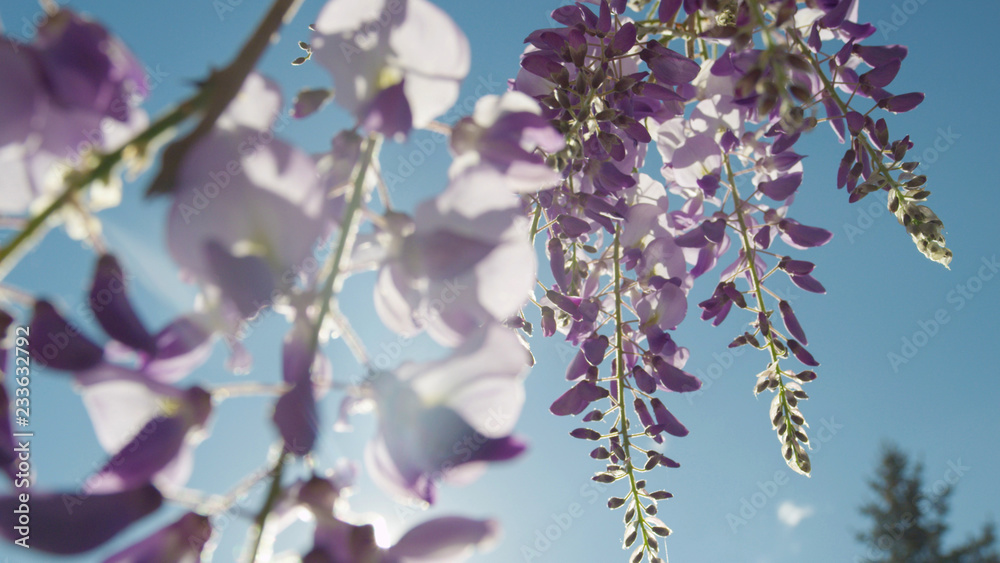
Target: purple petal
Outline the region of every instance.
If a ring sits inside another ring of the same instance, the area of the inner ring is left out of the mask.
[[[658,398],[653,398],[650,403],[658,423],[665,431],[674,436],[681,437],[688,435],[689,431],[663,404]]]
[[[321,89],[309,89],[300,91],[295,97],[293,101],[293,105],[292,116],[297,119],[306,117],[313,114],[324,106],[333,96],[333,92],[327,89],[319,88]]]
[[[101,25],[83,18],[67,10],[60,10],[39,28],[37,39],[33,45],[53,94],[60,105],[70,108],[112,117],[121,122],[129,121],[130,99],[133,95],[144,96],[147,92],[146,77],[141,64],[120,40],[110,34]]]
[[[212,350],[211,332],[203,326],[207,321],[195,315],[178,317],[156,335],[156,355],[144,365],[142,371],[153,379],[161,382],[170,383],[180,380],[209,358]]]
[[[612,45],[616,53],[623,54],[629,51],[636,43],[636,28],[634,23],[630,22],[626,22],[615,33]]]
[[[923,93],[916,92],[894,96],[891,96],[883,99],[878,102],[878,106],[895,113],[901,113],[909,111],[913,109],[921,103],[925,97]]]
[[[573,238],[581,236],[590,232],[591,228],[590,224],[586,221],[577,217],[571,215],[561,214],[556,219],[566,237]]]
[[[857,136],[863,128],[865,123],[865,119],[863,115],[854,111],[847,112],[846,119],[847,123],[852,136]]]
[[[419,524],[404,534],[394,546],[389,549],[386,558],[392,560],[396,558],[412,558],[423,561],[453,560],[455,557],[468,552],[471,547],[483,546],[490,543],[499,537],[499,527],[496,522],[489,520],[475,520],[455,516],[451,517],[441,517]]]
[[[548,242],[547,246],[550,265],[556,285],[563,291],[569,289],[570,283],[570,277],[565,265],[565,256],[562,244],[560,238],[551,238]]]
[[[682,0],[661,0],[658,10],[658,20],[665,23],[673,20],[676,16],[681,6]]]
[[[52,553],[65,554],[83,553],[100,546],[135,522],[156,511],[162,504],[163,498],[157,489],[148,483],[138,488],[109,494],[73,493],[46,493],[32,492],[30,500],[30,516],[35,525],[30,528],[30,548]],[[0,534],[12,541],[24,535],[17,528],[19,514],[15,512],[21,504],[17,495],[0,497]]]
[[[134,349],[143,351],[150,355],[156,354],[156,342],[134,311],[128,298],[126,277],[120,265],[114,256],[106,254],[99,257],[90,292],[90,308],[94,313],[97,321],[112,338]]]
[[[550,412],[558,416],[576,415],[584,411],[590,403],[605,397],[610,396],[608,390],[586,380],[579,382],[554,401],[550,407]]]
[[[813,357],[800,343],[793,339],[789,339],[787,342],[789,348],[798,360],[804,364],[811,367],[815,367],[821,365]]]
[[[839,4],[827,11],[826,15],[819,21],[823,26],[831,29],[840,27],[845,20],[852,5],[855,0],[840,0]]]
[[[654,423],[652,415],[650,414],[646,405],[642,398],[636,398],[633,405],[640,422],[645,428],[649,429]]]
[[[585,356],[588,363],[593,366],[596,366],[603,362],[606,351],[609,345],[609,341],[607,336],[601,335],[596,338],[589,339],[582,344],[582,351]]]
[[[802,172],[797,172],[783,176],[775,180],[767,181],[762,181],[758,186],[759,191],[770,198],[778,201],[782,201],[793,195],[802,182]]]
[[[795,260],[783,260],[779,264],[780,267],[790,274],[801,275],[806,275],[811,273],[816,266],[812,263],[807,261]]]
[[[147,422],[128,444],[122,447],[92,479],[97,484],[94,488],[103,492],[110,492],[130,489],[149,481],[157,474],[177,459],[186,443],[190,430],[204,427],[212,409],[211,395],[197,386],[186,391],[175,412],[168,416],[161,415]]]
[[[267,262],[261,256],[251,255],[236,257],[214,240],[205,245],[206,256],[216,281],[224,295],[230,299],[242,315],[246,318],[253,317],[260,309],[270,306],[275,289],[275,279]]]
[[[821,283],[810,275],[790,275],[791,280],[794,284],[803,289],[814,293],[825,294],[826,290]]]
[[[701,388],[702,382],[697,378],[672,365],[661,357],[658,356],[653,359],[653,368],[656,375],[662,385],[672,391],[681,393],[695,391]]]
[[[659,43],[651,40],[647,42],[640,56],[647,64],[658,81],[673,86],[688,83],[696,77],[700,70],[699,65],[692,60],[671,50]]]
[[[160,561],[199,561],[205,545],[212,536],[213,528],[207,516],[191,513],[187,513],[170,525],[155,532],[150,536],[109,557],[104,563],[130,563]]]
[[[32,358],[43,365],[56,369],[70,371],[82,371],[96,366],[103,359],[103,350],[92,342],[75,327],[65,320],[48,301],[38,300],[35,305],[30,327],[31,337],[28,348]]]
[[[546,297],[555,305],[560,309],[578,320],[582,319],[579,315],[579,304],[570,298],[553,290],[548,290],[546,293]]]
[[[549,337],[555,334],[557,328],[553,309],[549,307],[542,307],[541,316],[541,322],[543,330],[543,336]]]
[[[879,88],[883,88],[892,82],[900,70],[901,64],[901,60],[896,60],[875,68],[861,75],[859,79],[861,83],[873,86]]]
[[[779,307],[782,318],[786,328],[790,334],[799,340],[804,344],[808,344],[805,334],[790,305],[787,301],[782,300],[779,304]]]
[[[766,249],[769,248],[771,241],[771,227],[766,225],[765,225],[755,234],[754,239],[755,243],[758,247]]]
[[[637,387],[642,391],[646,393],[653,393],[656,388],[656,380],[640,366],[634,366],[632,373]]]
[[[405,238],[403,246],[403,255],[409,270],[418,275],[426,276],[433,280],[438,281],[453,279],[471,270],[497,248],[496,244],[482,241],[445,230],[436,230],[429,233],[419,233]]]
[[[284,442],[285,451],[298,456],[303,456],[312,451],[318,435],[319,427],[318,415],[313,386],[309,379],[297,381],[276,403],[272,419],[277,427]]]
[[[862,45],[853,45],[853,52],[859,56],[866,63],[874,68],[884,65],[893,61],[902,61],[907,55],[908,51],[907,47],[900,45],[872,46]]]
[[[779,222],[778,227],[782,234],[782,239],[794,247],[800,248],[817,247],[827,243],[834,236],[831,232],[821,228],[807,226],[790,219],[784,219]]]
[[[404,80],[395,85],[384,89],[378,92],[363,111],[360,126],[368,131],[380,133],[389,138],[405,137],[413,127],[413,119],[409,102],[404,92]]]
[[[521,64],[522,68],[534,75],[547,79],[565,69],[559,62],[552,59],[550,55],[538,52],[526,54],[522,59]]]

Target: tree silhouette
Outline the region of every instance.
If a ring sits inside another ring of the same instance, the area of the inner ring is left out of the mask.
[[[950,462],[943,480],[935,482],[930,487],[924,484],[922,462],[912,462],[896,445],[888,444],[883,449],[881,464],[869,484],[877,499],[862,506],[859,511],[872,519],[871,529],[856,535],[866,548],[854,561],[869,563],[1000,563],[1000,557],[995,547],[994,525],[991,521],[984,525],[980,535],[970,538],[963,544],[945,551],[942,539],[948,529],[946,521],[953,486],[966,470],[960,463]]]

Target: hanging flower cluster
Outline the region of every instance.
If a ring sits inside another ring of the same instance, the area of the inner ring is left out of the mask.
[[[853,203],[879,190],[922,254],[946,266],[952,258],[915,162],[906,160],[910,138],[891,139],[884,114],[915,109],[923,94],[887,91],[907,53],[905,47],[864,45],[876,28],[858,21],[857,0],[596,0],[564,6],[551,13],[556,26],[531,32],[508,93],[480,98],[473,113],[449,125],[436,122],[453,105],[470,64],[469,41],[446,13],[426,0],[327,1],[296,65],[311,61],[329,73],[333,85],[303,89],[290,106],[294,118],[309,118],[331,99],[352,117],[352,128],[332,134],[329,150],[313,155],[274,134],[285,107],[280,85],[252,68],[295,1],[278,0],[231,65],[212,74],[192,97],[146,127],[136,104],[146,92],[141,64],[101,25],[63,9],[51,14],[32,45],[0,42],[0,69],[11,79],[0,85],[0,162],[12,172],[0,180],[0,212],[20,230],[0,248],[0,280],[38,233],[69,208],[89,219],[94,206],[80,206],[89,186],[113,184],[121,164],[141,164],[178,123],[197,118],[197,126],[167,148],[149,194],[168,199],[166,249],[181,279],[199,290],[192,310],[152,332],[133,306],[126,270],[91,223],[85,233],[97,254],[86,304],[73,316],[58,300],[1,285],[0,372],[9,373],[15,321],[25,318],[27,353],[48,371],[67,373],[79,391],[107,460],[72,491],[32,490],[33,548],[63,555],[95,549],[170,501],[187,507],[181,518],[110,557],[108,561],[208,559],[218,534],[212,523],[246,493],[246,482],[223,494],[198,496],[185,488],[220,402],[249,393],[268,395],[276,445],[265,471],[247,482],[271,481],[248,540],[248,560],[266,560],[275,537],[302,514],[314,523],[313,545],[302,561],[460,561],[498,536],[498,523],[450,515],[415,525],[391,543],[348,502],[354,464],[322,472],[313,455],[328,432],[350,432],[353,417],[372,412],[377,425],[362,453],[364,471],[378,487],[398,499],[432,505],[442,484],[467,483],[491,463],[516,459],[529,446],[514,430],[524,402],[523,378],[532,362],[528,302],[536,304],[542,335],[562,338],[577,350],[565,371],[568,389],[549,406],[552,415],[583,417],[572,437],[596,442],[590,456],[605,465],[592,479],[625,487],[607,506],[623,509],[629,561],[661,561],[659,539],[671,531],[657,516],[657,502],[672,497],[645,474],[681,465],[668,455],[668,436],[685,437],[689,429],[671,411],[671,394],[698,391],[702,383],[684,369],[691,354],[675,331],[691,311],[717,326],[741,308],[744,321],[730,347],[751,346],[767,354],[753,392],[773,392],[769,418],[789,467],[810,474],[808,426],[799,406],[819,364],[792,306],[765,286],[776,275],[813,294],[826,291],[801,251],[828,243],[831,232],[796,221],[791,207],[805,179],[798,138],[826,121],[847,148],[834,182]],[[453,158],[445,187],[409,212],[395,208],[379,171],[382,144],[406,138],[415,127],[446,133]],[[373,270],[373,306],[383,324],[404,339],[424,334],[448,351],[436,360],[375,362],[337,301],[347,278]],[[184,381],[207,364],[219,340],[227,344],[229,371],[257,376],[251,351],[242,344],[252,323],[274,312],[287,320],[279,375],[236,385]],[[0,383],[0,467],[18,481],[7,378]],[[325,346],[343,340],[366,375],[343,381]],[[17,494],[0,497],[0,534],[15,542]],[[691,305],[689,294],[699,278],[718,270],[711,297]],[[127,124],[124,133],[101,132],[108,119]]]
[[[808,339],[790,304],[764,286],[773,275],[785,276],[807,292],[826,292],[813,273],[814,265],[788,252],[824,245],[833,234],[792,219],[790,208],[803,181],[803,156],[793,149],[798,138],[822,121],[829,122],[841,142],[851,142],[836,181],[854,203],[872,191],[887,190],[890,206],[924,255],[947,266],[952,253],[945,248],[941,220],[921,202],[928,194],[912,171],[918,163],[903,161],[910,139],[890,140],[885,119],[869,117],[873,111],[905,112],[922,101],[921,93],[894,95],[885,89],[899,70],[906,48],[862,46],[875,27],[857,22],[857,1],[799,2],[662,1],[655,3],[602,0],[562,7],[551,14],[559,26],[530,33],[513,88],[534,97],[567,140],[562,150],[546,152],[549,163],[563,174],[560,184],[524,198],[534,217],[532,236],[544,233],[553,282],[539,301],[544,335],[560,334],[579,350],[565,372],[572,386],[550,406],[554,415],[586,415],[573,437],[602,442],[590,455],[608,464],[593,480],[627,483],[626,495],[609,499],[609,508],[625,507],[625,549],[638,541],[631,560],[659,560],[656,536],[670,532],[656,517],[656,501],[671,496],[665,491],[649,492],[640,474],[659,465],[676,468],[679,464],[664,454],[664,434],[681,437],[689,432],[669,410],[669,392],[696,392],[702,383],[683,369],[690,353],[676,343],[671,333],[689,312],[688,295],[695,280],[724,263],[713,295],[698,305],[702,319],[720,325],[734,308],[747,310],[749,323],[730,347],[750,345],[768,354],[767,368],[758,375],[754,393],[775,392],[769,415],[790,468],[809,475],[807,424],[797,404],[808,397],[801,385],[815,379],[818,362],[806,348]],[[663,164],[657,180],[646,163],[647,146],[654,143]],[[625,14],[629,9],[650,11],[637,21]],[[785,367],[792,358],[804,367]]]

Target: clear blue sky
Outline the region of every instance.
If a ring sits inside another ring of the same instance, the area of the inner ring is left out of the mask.
[[[992,166],[997,160],[997,112],[992,103],[1000,84],[989,56],[997,51],[1000,7],[994,3],[907,2],[862,2],[861,19],[894,23],[887,37],[877,32],[870,43],[903,43],[911,48],[893,91],[924,91],[928,98],[916,111],[888,118],[894,138],[907,132],[926,156],[932,207],[945,222],[948,244],[955,254],[951,272],[923,258],[875,196],[851,206],[833,184],[842,148],[825,126],[798,144],[809,157],[793,216],[803,223],[825,227],[836,235],[826,247],[796,254],[818,264],[816,275],[829,290],[826,296],[809,295],[781,282],[809,336],[812,352],[822,363],[819,380],[806,387],[812,398],[803,405],[814,442],[812,479],[794,475],[783,463],[766,415],[770,396],[753,397],[754,376],[767,362],[761,353],[726,354],[726,345],[747,320],[736,314],[715,330],[690,314],[674,338],[691,349],[690,371],[716,376],[700,395],[662,398],[691,431],[689,437],[668,441],[668,452],[682,467],[650,474],[651,486],[672,491],[677,498],[660,503],[660,516],[675,532],[665,543],[673,562],[845,562],[863,553],[853,534],[867,525],[856,508],[869,497],[865,482],[874,470],[881,441],[892,439],[925,463],[926,485],[945,479],[951,466],[962,466],[953,501],[948,542],[961,541],[987,518],[1000,519],[996,477],[1000,472],[1000,395],[994,347],[1000,326],[1000,273],[983,266],[998,259],[1000,192]],[[455,512],[500,518],[506,531],[503,544],[475,561],[505,563],[525,560],[521,546],[535,548],[540,532],[559,536],[531,561],[623,561],[621,513],[606,510],[603,500],[621,489],[600,490],[588,479],[599,466],[587,457],[590,446],[567,437],[578,421],[551,417],[546,408],[564,389],[565,344],[533,341],[537,364],[527,381],[528,400],[518,429],[531,440],[530,455],[511,465],[494,467],[471,487],[442,489],[439,505],[426,514],[398,513],[370,483],[362,482],[355,507],[385,511],[395,533],[426,517]],[[69,6],[105,21],[161,78],[145,107],[154,115],[190,91],[188,84],[229,59],[265,10],[266,2],[214,2],[235,7],[220,18],[209,0],[148,3],[75,0]],[[103,215],[109,241],[137,277],[136,302],[148,324],[158,326],[190,306],[192,291],[178,283],[162,249],[164,202],[141,202],[142,180],[126,188],[126,204]],[[82,405],[62,375],[38,373],[32,387],[33,462],[41,488],[75,488],[103,459]],[[438,0],[470,37],[474,62],[461,100],[469,99],[480,85],[499,94],[515,71],[524,36],[550,24],[546,14],[559,4],[554,0],[513,0],[503,3]],[[218,408],[211,438],[198,449],[192,487],[218,491],[261,465],[272,437],[266,400],[237,399]],[[56,231],[9,278],[12,283],[77,304],[92,270],[92,255]],[[322,2],[309,1],[265,58],[263,69],[287,85],[288,99],[301,85],[327,85],[321,71],[288,66]],[[448,157],[440,145],[393,196],[404,210],[443,187]],[[282,322],[271,322],[255,332],[248,343],[258,359],[253,377],[275,382]],[[285,133],[317,152],[346,120],[333,105],[315,119],[289,127]],[[359,456],[369,429],[363,422],[355,435],[325,434],[318,458],[327,465],[342,455]],[[78,561],[105,556],[180,514],[170,508],[134,527],[126,536]],[[6,31],[21,37],[37,6],[29,1],[0,5]],[[372,318],[369,275],[348,283],[355,318]],[[215,560],[224,562],[242,543],[242,523],[229,526]],[[195,378],[221,382],[236,379],[223,371],[221,350]],[[358,369],[343,348],[330,346],[336,376],[346,376]],[[358,328],[374,349],[395,339],[374,322]],[[758,491],[766,502],[733,530],[733,520]],[[47,561],[43,558],[2,544],[0,554],[14,561]],[[913,358],[894,367],[888,354],[902,354],[906,339],[919,345]],[[390,170],[417,145],[383,153]],[[793,527],[777,517],[781,508],[806,515]],[[712,293],[708,276],[694,291],[694,303]],[[278,546],[304,546],[301,532]],[[332,421],[335,401],[326,402],[327,421]],[[928,322],[944,319],[935,331]]]

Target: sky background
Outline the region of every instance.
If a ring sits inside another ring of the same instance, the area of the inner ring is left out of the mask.
[[[824,125],[796,145],[806,155],[806,176],[790,216],[835,233],[828,246],[793,255],[818,263],[815,275],[827,287],[827,295],[806,294],[783,279],[770,286],[793,304],[821,367],[802,409],[811,428],[813,476],[802,478],[785,465],[766,416],[771,395],[752,396],[755,375],[767,365],[764,353],[748,350],[736,356],[725,347],[749,319],[737,311],[718,329],[698,320],[694,306],[674,338],[692,351],[687,369],[706,380],[702,393],[660,396],[691,432],[685,439],[667,438],[666,451],[682,467],[648,474],[649,488],[671,490],[676,498],[660,503],[660,518],[675,531],[664,543],[673,562],[827,563],[853,561],[867,550],[853,536],[868,525],[856,509],[871,497],[865,483],[874,471],[882,444],[890,439],[924,463],[928,495],[936,483],[957,474],[946,542],[952,546],[998,516],[1000,460],[1000,370],[995,357],[1000,315],[998,257],[1000,193],[993,166],[998,155],[996,98],[1000,83],[989,56],[999,48],[996,30],[1000,6],[994,2],[861,2],[861,20],[887,24],[867,44],[905,44],[911,49],[892,91],[924,91],[928,98],[916,111],[887,118],[893,139],[908,133],[916,144],[911,156],[924,154],[932,207],[945,222],[948,245],[956,254],[950,271],[922,257],[877,194],[850,206],[833,179],[844,148]],[[512,464],[495,466],[470,487],[442,487],[439,504],[427,512],[396,507],[364,479],[351,503],[358,510],[382,511],[393,537],[423,519],[456,513],[500,519],[505,531],[502,543],[473,562],[623,561],[621,512],[605,508],[606,497],[622,495],[624,487],[593,484],[589,476],[602,467],[586,455],[593,446],[567,437],[579,420],[550,416],[547,405],[567,388],[563,375],[570,347],[538,337],[531,342],[537,363],[526,381],[527,401],[517,430],[531,442],[530,453]],[[228,61],[266,9],[266,3],[248,0],[149,2],[75,0],[67,6],[102,20],[160,77],[144,107],[154,116],[192,92],[191,84]],[[125,187],[125,204],[102,215],[107,240],[136,278],[132,298],[149,327],[159,327],[191,307],[194,291],[180,283],[163,247],[165,202],[140,199],[148,175]],[[32,464],[38,489],[76,489],[104,460],[83,406],[64,375],[36,370],[31,389]],[[516,71],[523,38],[534,29],[551,26],[547,14],[561,3],[551,0],[512,0],[502,3],[437,0],[470,37],[473,63],[459,102],[473,104],[478,92],[499,94]],[[216,410],[210,438],[198,448],[192,488],[218,492],[262,466],[276,433],[269,425],[270,398],[226,400]],[[92,271],[93,254],[54,230],[6,281],[74,308],[82,299]],[[329,85],[326,76],[313,65],[289,66],[322,3],[309,0],[266,55],[261,68],[285,86],[286,104],[300,87]],[[407,210],[444,187],[449,156],[440,143],[392,195],[397,206]],[[372,274],[352,278],[345,289],[344,308],[374,352],[398,340],[376,322],[370,302]],[[251,379],[278,381],[278,344],[286,323],[273,317],[254,330],[247,343],[257,360]],[[282,134],[319,153],[348,119],[332,104],[313,119],[289,125]],[[370,419],[358,416],[355,434],[324,433],[317,460],[326,467],[345,455],[357,459],[371,431]],[[183,510],[172,506],[143,521],[106,546],[74,560],[97,561],[176,518]],[[7,34],[29,40],[39,11],[33,2],[4,2],[0,14]],[[242,380],[222,369],[225,352],[218,345],[214,357],[188,381],[228,382]],[[214,560],[227,562],[243,544],[245,524],[228,522]],[[383,151],[383,168],[396,170],[431,134],[415,133],[408,145]],[[334,343],[328,349],[338,379],[356,375],[358,367],[344,348]],[[278,542],[278,549],[307,549],[309,529],[299,525]],[[11,561],[49,561],[47,557],[3,544],[0,555]],[[418,339],[405,348],[416,358],[438,357],[443,352]],[[708,274],[693,289],[691,304],[710,296],[717,275]],[[890,354],[902,354],[909,341],[916,355],[894,366]],[[334,395],[324,403],[329,423],[338,402]],[[260,503],[254,498],[244,509],[255,513]]]

